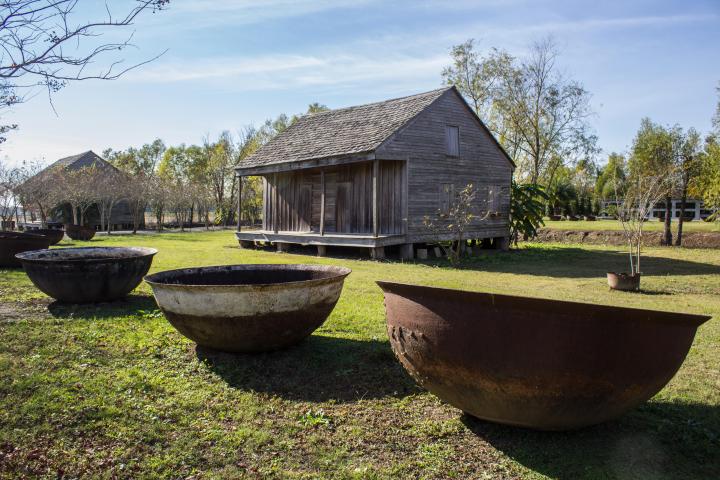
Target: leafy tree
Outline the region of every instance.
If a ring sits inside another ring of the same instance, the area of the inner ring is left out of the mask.
[[[329,108],[325,105],[316,102],[311,104],[308,107],[307,114],[312,114],[324,112],[329,110]]]
[[[207,157],[207,176],[213,191],[215,203],[215,223],[229,225],[233,220],[234,210],[231,196],[233,195],[232,188],[235,176],[234,169],[236,167],[238,158],[235,143],[229,132],[223,132],[215,143],[211,143],[206,139],[204,146]]]
[[[207,230],[209,229],[210,221],[209,215],[213,204],[213,194],[208,177],[208,158],[203,147],[195,145],[191,145],[185,149],[187,176],[194,207],[196,207],[198,220],[204,222]],[[191,206],[190,221],[192,224],[193,217],[192,207]]]
[[[454,47],[451,52],[453,63],[443,71],[443,78],[447,84],[455,85],[470,101],[479,116],[483,118],[501,143],[516,160],[522,176],[530,183],[543,182],[550,185],[558,165],[570,160],[586,157],[597,152],[597,138],[591,132],[587,121],[591,113],[589,105],[590,94],[580,83],[563,75],[556,63],[559,52],[552,38],[547,38],[531,44],[530,53],[524,60],[518,60],[503,51],[493,50],[486,57],[481,57],[474,49],[473,40]]]
[[[501,116],[497,115],[495,108],[495,100],[501,95],[503,78],[514,68],[515,59],[504,51],[492,48],[487,55],[481,56],[475,49],[475,41],[471,39],[464,43],[452,47],[451,51],[452,65],[442,70],[443,81],[448,85],[454,85],[462,95],[467,98],[479,117],[483,119],[494,134],[501,140],[513,134],[504,129]],[[503,141],[503,145],[507,147],[515,143]]]
[[[718,100],[715,113],[712,120],[712,124],[714,129],[714,134],[718,137],[720,137],[720,84],[716,88],[719,97]]]
[[[561,214],[566,215],[570,215],[574,213],[572,206],[572,202],[577,199],[577,191],[568,178],[564,178],[560,179],[556,179],[551,186],[546,189],[545,192],[547,198],[548,212],[551,215],[557,215]]]
[[[21,182],[21,171],[17,168],[11,168],[5,165],[0,158],[0,221],[5,222],[9,222],[14,214],[17,221],[17,205],[18,201],[17,194],[17,188]]]
[[[690,183],[695,176],[699,173],[700,169],[701,139],[699,133],[691,127],[685,134],[678,128],[675,132],[676,144],[676,152],[679,157],[677,161],[679,172],[679,188],[681,200],[680,207],[680,215],[678,219],[678,223],[676,241],[675,245],[680,246],[682,242],[683,227],[686,205]]]
[[[115,151],[107,148],[103,153],[103,157],[113,165],[128,176],[125,194],[125,200],[129,202],[133,215],[133,233],[137,233],[137,231],[144,222],[144,216],[152,192],[155,175],[153,162],[154,156],[148,156],[149,151],[159,149],[161,141],[156,139],[154,147],[142,147],[143,153],[142,158],[138,149],[131,147],[123,151]]]
[[[0,112],[24,101],[26,96],[25,92],[34,88],[44,88],[50,96],[72,82],[90,79],[116,79],[128,71],[155,59],[124,67],[117,54],[131,46],[132,35],[121,41],[102,42],[97,40],[105,33],[129,26],[145,11],[157,12],[167,6],[170,0],[137,0],[119,16],[113,10],[113,0],[108,0],[105,5],[106,17],[78,22],[75,12],[80,0],[6,0],[0,3],[0,42],[3,52],[0,62]],[[0,126],[0,143],[5,140],[4,134],[18,125]]]
[[[612,153],[608,157],[607,164],[600,171],[594,189],[595,198],[606,201],[615,198],[616,189],[621,195],[625,190],[625,175],[626,163],[624,155]]]
[[[138,149],[130,147],[124,152],[120,152],[116,155],[111,151],[105,151],[106,156],[117,168],[130,174],[132,179],[131,191],[128,196],[133,206],[134,218],[134,224],[133,233],[135,233],[140,224],[143,223],[145,210],[149,204],[155,213],[156,218],[164,218],[164,205],[165,185],[157,179],[157,167],[163,156],[166,149],[164,142],[160,139],[156,139],[152,142],[144,145]],[[162,222],[158,222],[157,228],[162,229]]]
[[[703,199],[705,207],[714,211],[710,218],[716,221],[720,220],[720,144],[715,136],[710,136],[706,139],[704,150],[699,156],[699,174],[694,177],[690,183],[689,190],[690,194]]]
[[[644,118],[633,142],[632,149],[632,155],[629,161],[629,167],[631,178],[652,178],[659,174],[670,175],[676,175],[676,156],[677,140],[673,131],[653,122],[649,118]],[[674,189],[672,182],[664,182],[665,191],[663,193],[665,200],[664,238],[663,245],[672,245],[672,233],[671,229],[672,215],[672,196]]]
[[[161,183],[165,194],[164,198],[167,202],[168,206],[173,213],[181,231],[184,231],[184,227],[187,222],[193,203],[189,175],[189,162],[186,152],[185,144],[177,147],[170,147],[165,150],[162,158],[158,166],[157,176]]]

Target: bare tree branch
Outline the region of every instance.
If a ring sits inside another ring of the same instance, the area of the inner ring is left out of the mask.
[[[166,8],[171,0],[135,0],[131,8],[118,17],[112,15],[110,3],[106,3],[104,18],[75,24],[73,15],[81,0],[0,0],[0,111],[25,101],[26,97],[17,93],[19,89],[29,89],[40,87],[46,89],[49,97],[71,82],[92,79],[113,80],[134,69],[157,59],[163,52],[144,61],[123,67],[123,59],[110,59],[103,67],[101,61],[133,46],[133,33],[129,34],[125,40],[118,42],[103,42],[98,39],[106,32],[131,26],[142,12],[156,12]],[[17,127],[15,125],[0,126],[0,143],[4,140],[2,134]]]

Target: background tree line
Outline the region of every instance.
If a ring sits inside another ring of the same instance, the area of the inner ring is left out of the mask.
[[[675,244],[681,245],[683,217],[687,198],[701,198],[708,209],[717,211],[720,205],[720,100],[713,121],[713,130],[704,137],[693,128],[684,129],[678,125],[664,126],[643,118],[628,154],[610,153],[602,163],[596,137],[591,128],[590,94],[581,83],[562,72],[558,64],[560,52],[552,37],[534,41],[523,58],[516,57],[504,50],[493,47],[481,53],[472,39],[451,49],[451,64],[441,72],[445,83],[458,89],[517,164],[513,192],[516,199],[545,203],[545,215],[581,216],[601,213],[603,201],[617,200],[624,192],[628,182],[641,176],[667,175],[670,179],[663,194],[665,207],[665,244],[673,245],[671,198],[681,199]],[[543,220],[537,213],[534,218],[521,220],[534,227],[520,233],[534,232]],[[531,185],[534,195],[520,194],[521,185]],[[510,205],[513,211],[529,211],[520,205]]]
[[[116,151],[109,148],[103,152],[104,158],[127,175],[133,185],[134,195],[129,197],[137,216],[142,215],[149,209],[153,214],[157,228],[161,229],[171,215],[176,225],[183,229],[185,225],[203,223],[207,228],[211,224],[228,226],[237,223],[238,181],[235,170],[248,156],[296,121],[298,114],[291,117],[282,114],[273,120],[267,120],[261,127],[247,126],[234,135],[226,130],[213,140],[206,138],[201,145],[187,145],[167,146],[159,139],[139,147]],[[242,179],[242,220],[251,224],[257,223],[261,217],[263,185],[261,177],[247,177]],[[326,106],[315,103],[308,106],[307,115],[327,110]]]
[[[100,164],[73,170],[60,166],[43,169],[40,163],[25,164],[17,168],[6,168],[0,162],[0,218],[18,217],[17,206],[23,205],[25,211],[37,211],[43,225],[59,207],[68,206],[68,221],[78,225],[86,224],[88,210],[94,207],[99,212],[101,228],[110,231],[110,219],[114,208],[122,201],[128,202],[133,218],[133,231],[137,231],[144,222],[146,212],[150,212],[158,230],[169,223],[182,229],[189,225],[234,225],[237,221],[237,206],[238,178],[234,171],[247,157],[297,120],[298,115],[289,116],[282,114],[273,120],[268,120],[258,128],[247,126],[234,135],[226,131],[213,140],[206,138],[201,145],[185,145],[167,146],[160,138],[144,145],[120,150],[106,149],[101,156],[116,168],[104,167]],[[245,223],[256,224],[261,218],[263,185],[261,177],[244,177],[242,189],[242,216]],[[307,115],[327,110],[326,106],[315,103],[308,106]]]

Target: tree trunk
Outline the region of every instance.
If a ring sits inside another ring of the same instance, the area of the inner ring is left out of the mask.
[[[41,220],[41,225],[43,229],[47,229],[47,220],[44,209],[43,210],[42,204],[38,202],[38,208],[40,212]]]
[[[78,219],[77,210],[76,206],[75,206],[71,204],[73,224],[76,225],[78,225]]]
[[[17,202],[15,202],[15,225],[15,229],[18,229],[19,231],[20,223],[19,213],[18,209]]]
[[[114,205],[115,202],[111,201],[108,205],[107,218],[107,234],[110,235],[111,233],[111,220],[112,212]]]
[[[665,200],[665,208],[664,231],[664,245],[668,246],[672,246],[672,233],[671,229],[672,213],[672,201],[670,196],[667,196]]]
[[[99,203],[98,206],[99,211],[100,215],[100,231],[104,231],[105,229],[105,207],[103,203]]]
[[[135,234],[137,233],[138,225],[139,224],[138,217],[138,209],[139,211],[138,204],[140,202],[134,202],[132,206],[133,210],[133,229],[132,233]]]
[[[675,246],[681,246],[682,242],[683,227],[687,196],[687,185],[686,182],[683,187],[681,202],[680,207],[680,216],[678,220],[678,224],[677,235],[675,242]]]
[[[142,209],[141,208],[141,203],[138,199],[138,201],[136,201],[134,206],[133,225],[133,234],[136,234],[140,224],[140,213]],[[144,210],[143,213],[144,215]]]

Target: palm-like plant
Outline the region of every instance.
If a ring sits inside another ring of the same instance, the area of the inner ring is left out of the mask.
[[[542,186],[537,184],[518,184],[513,179],[511,187],[510,220],[510,229],[511,241],[516,245],[521,234],[523,239],[534,238],[537,234],[537,229],[544,225],[543,216],[545,203],[550,199]]]

